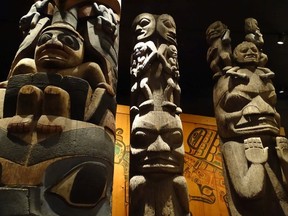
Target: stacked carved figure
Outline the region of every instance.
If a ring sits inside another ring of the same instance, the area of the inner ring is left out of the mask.
[[[0,120],[0,160],[1,168],[0,207],[0,215],[52,215],[112,215],[111,199],[113,175],[115,130],[117,67],[119,22],[120,6],[118,0],[110,1],[104,5],[102,1],[87,1],[83,0],[71,1],[44,0],[35,2],[28,13],[20,19],[20,25],[24,38],[14,58],[7,80],[1,83],[1,92],[4,96],[2,116]]]
[[[214,108],[221,145],[225,173],[225,182],[227,187],[229,208],[231,215],[288,215],[288,195],[287,191],[288,169],[288,141],[286,137],[280,135],[280,116],[275,108],[277,100],[277,96],[272,81],[274,74],[269,68],[265,67],[268,60],[267,55],[263,53],[262,48],[264,41],[257,21],[253,18],[246,18],[244,28],[245,40],[233,49],[231,45],[230,31],[225,24],[219,21],[212,23],[208,28],[206,32],[206,37],[207,41],[210,46],[207,53],[207,60],[210,65],[215,83],[213,92]]]
[[[183,134],[182,124],[179,115],[181,113],[180,102],[179,72],[176,37],[176,26],[173,17],[167,14],[156,15],[148,13],[144,13],[137,16],[134,20],[132,26],[135,36],[135,43],[133,52],[131,56],[131,64],[130,71],[132,83],[131,94],[131,109],[130,116],[131,120],[130,187],[130,215],[137,216],[166,216],[170,215],[185,216],[190,215],[189,209],[188,192],[186,181],[183,175],[184,157]]]

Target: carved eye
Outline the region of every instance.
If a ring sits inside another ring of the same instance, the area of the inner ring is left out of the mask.
[[[139,25],[142,27],[149,25],[151,21],[149,19],[145,18],[144,18],[140,20]]]
[[[248,47],[245,47],[239,50],[241,51],[239,52],[243,53],[247,53],[249,49]]]
[[[242,96],[244,95],[236,94],[230,94],[226,99],[223,105],[223,109],[227,112],[233,112],[242,110],[242,108],[250,102],[251,102],[251,98],[247,97]]]
[[[74,50],[78,50],[80,47],[78,40],[73,36],[72,35],[61,33],[63,34],[59,34],[58,36],[58,40],[62,42],[65,45],[69,47]]]
[[[168,20],[164,20],[163,23],[165,27],[169,28],[173,28],[174,27],[172,23],[170,23],[172,22]]]
[[[172,131],[171,130],[161,134],[161,136],[164,142],[165,142],[172,148],[176,148],[182,145],[183,139],[183,134],[181,130],[180,129],[176,129]]]
[[[52,39],[52,33],[45,33],[41,35],[38,40],[38,46],[40,46],[44,44],[48,41]]]
[[[131,146],[135,148],[146,148],[152,143],[156,140],[157,136],[157,134],[156,134],[151,131],[146,130],[142,129],[143,130],[138,130],[134,133],[131,134]]]
[[[256,47],[251,47],[251,50],[255,53],[259,52],[258,51]]]
[[[98,202],[106,196],[107,175],[107,171],[105,166],[101,164],[94,162],[87,162],[78,166],[71,170],[57,183],[46,190],[47,198],[50,199],[54,197],[48,196],[54,194],[59,198],[63,200],[70,205],[76,207],[92,207],[96,206]]]

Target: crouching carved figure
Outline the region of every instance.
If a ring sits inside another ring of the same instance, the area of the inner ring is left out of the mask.
[[[236,46],[233,52],[233,67],[228,70],[220,76],[215,84],[213,95],[216,120],[217,120],[218,132],[221,139],[221,150],[223,158],[225,174],[225,180],[227,188],[229,208],[231,215],[288,215],[287,176],[287,156],[288,142],[287,138],[279,136],[280,126],[280,116],[275,107],[277,101],[276,94],[271,78],[275,74],[267,68],[263,67],[263,56],[255,43],[248,41],[243,42]]]
[[[183,175],[184,157],[183,135],[182,124],[179,115],[181,109],[179,106],[180,92],[180,88],[178,84],[179,72],[177,52],[176,33],[176,26],[173,18],[169,14],[155,15],[147,13],[139,14],[135,19],[132,26],[135,33],[135,44],[133,52],[131,56],[131,73],[132,79],[131,98],[131,143],[130,178],[130,215],[137,216],[166,216],[170,215],[185,216],[190,215],[186,180]]]
[[[103,5],[97,1],[68,1],[64,2],[43,0],[36,2],[21,20],[20,25],[25,37],[16,54],[9,73],[7,81],[0,83],[5,93],[4,102],[3,117],[0,121],[1,148],[0,152],[1,176],[0,199],[0,215],[8,215],[92,215],[111,215],[111,200],[113,173],[115,128],[117,68],[118,36],[120,6],[116,0]]]

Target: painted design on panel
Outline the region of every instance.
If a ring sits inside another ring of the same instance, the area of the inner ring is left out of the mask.
[[[188,147],[185,153],[185,160],[184,175],[187,179],[188,183],[192,183],[197,189],[193,189],[193,193],[190,193],[189,198],[190,202],[193,201],[198,201],[203,202],[209,204],[214,204],[218,198],[220,202],[226,202],[226,192],[224,182],[224,178],[222,172],[222,161],[219,146],[219,141],[217,135],[217,131],[200,127],[199,127],[192,130],[189,135],[187,139],[186,145]],[[196,190],[198,194],[193,194]]]
[[[114,162],[115,164],[119,164],[123,167],[124,173],[124,178],[125,182],[124,185],[125,197],[125,201],[124,201],[126,213],[128,213],[129,205],[129,153],[130,155],[129,149],[129,145],[125,144],[123,141],[123,129],[121,128],[117,128],[116,131],[115,153],[115,158]]]

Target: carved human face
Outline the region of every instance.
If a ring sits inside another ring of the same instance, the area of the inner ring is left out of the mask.
[[[239,79],[225,76],[220,78],[214,88],[214,106],[219,135],[223,138],[228,138],[249,135],[269,134],[276,135],[279,133],[280,121],[280,116],[275,109],[276,99],[276,95],[275,90],[271,81],[264,81],[257,75],[264,72],[258,69],[253,73],[247,69],[241,69],[237,72],[246,74],[249,79]]]
[[[157,26],[156,28],[158,32],[163,38],[164,39],[169,42],[173,44],[176,44],[176,25],[174,19],[170,15],[166,14],[163,14],[159,16],[157,20]]]
[[[168,54],[168,56],[175,58],[179,57],[178,56],[178,52],[176,46],[172,45],[171,44],[168,48],[167,52]]]
[[[139,41],[149,37],[154,33],[156,24],[155,19],[153,15],[148,13],[142,13],[135,18],[132,25],[134,29],[137,41]]]
[[[260,55],[259,51],[257,47],[254,43],[245,41],[245,42],[240,43],[234,50],[233,55],[237,62],[243,64],[250,64],[257,65],[259,62]]]
[[[245,28],[246,32],[251,32],[255,33],[255,32],[260,30],[258,26],[258,23],[256,19],[252,18],[249,18],[245,19]]]
[[[67,29],[63,28],[56,28],[54,29],[49,29],[41,34],[39,38],[38,43],[35,50],[35,61],[38,68],[44,69],[61,69],[73,67],[77,66],[82,63],[84,55],[84,50],[83,41],[73,32]]]
[[[179,116],[175,116],[163,111],[153,111],[141,116],[137,115],[133,121],[131,133],[131,161],[136,161],[130,163],[134,165],[133,170],[140,173],[181,173],[183,169],[184,160],[183,137],[182,125]]]
[[[221,22],[222,21],[216,21],[213,23],[207,28],[206,33],[206,39],[209,45],[215,38],[220,38],[224,33],[227,29],[228,30],[226,25]]]

